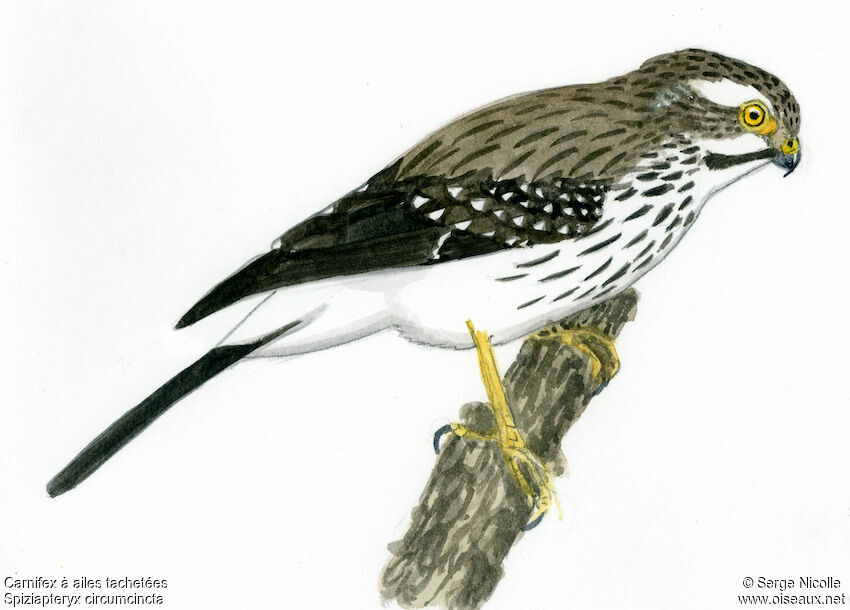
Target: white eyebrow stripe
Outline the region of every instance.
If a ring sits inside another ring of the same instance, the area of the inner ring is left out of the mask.
[[[701,79],[688,80],[688,85],[701,96],[718,104],[731,107],[737,107],[746,102],[759,99],[773,115],[775,111],[769,101],[764,98],[763,94],[751,85],[742,85],[725,78],[719,81],[712,81]]]

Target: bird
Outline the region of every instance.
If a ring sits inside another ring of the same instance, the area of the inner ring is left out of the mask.
[[[554,497],[549,469],[528,449],[506,402],[491,347],[529,336],[560,339],[585,353],[600,384],[607,383],[620,366],[612,341],[598,328],[546,331],[559,320],[617,295],[658,265],[679,244],[712,196],[739,180],[773,164],[787,177],[800,163],[800,109],[788,86],[766,70],[712,51],[685,49],[653,57],[624,75],[591,84],[561,86],[510,96],[458,117],[421,140],[359,186],[282,234],[268,249],[217,284],[180,318],[175,328],[214,323],[223,308],[244,308],[244,314],[234,326],[231,321],[221,342],[118,419],[90,443],[46,485],[53,498],[74,488],[182,397],[242,359],[292,356],[327,349],[391,329],[417,345],[454,349],[475,348],[497,428],[482,433],[454,423],[437,431],[500,444],[508,469],[537,512],[534,523],[547,511]]]

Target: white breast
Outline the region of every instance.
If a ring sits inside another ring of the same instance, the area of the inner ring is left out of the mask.
[[[494,343],[505,343],[522,337],[544,326],[613,296],[630,286],[667,256],[676,246],[690,227],[711,195],[748,173],[765,165],[763,160],[721,171],[709,171],[704,165],[682,164],[677,159],[654,180],[639,182],[640,192],[619,201],[625,190],[610,193],[595,233],[555,244],[536,245],[531,249],[513,249],[445,264],[397,271],[387,294],[395,325],[403,336],[413,341],[436,345],[463,348],[472,346],[464,322],[469,319],[492,335]],[[679,171],[684,173],[673,189],[659,196],[645,196],[640,193],[668,183],[662,177]]]
[[[294,319],[311,319],[307,327],[260,350],[257,355],[290,355],[326,348],[392,327],[411,341],[442,347],[465,348],[473,347],[465,323],[468,319],[492,335],[495,344],[510,342],[619,293],[661,262],[681,240],[707,200],[717,191],[770,162],[758,161],[724,170],[710,170],[696,163],[680,163],[670,154],[671,167],[660,171],[656,178],[632,182],[639,191],[630,195],[626,187],[610,192],[601,218],[587,235],[557,243],[509,249],[457,261],[341,277],[275,291],[274,296],[263,302],[264,294],[254,298],[263,304],[251,312],[227,340],[236,342],[264,334]],[[655,197],[645,193],[670,182],[669,174],[682,171],[674,187]],[[665,160],[663,154],[635,173],[649,171],[651,163]],[[255,303],[244,302],[242,309],[254,307]],[[697,143],[703,151],[711,143]]]

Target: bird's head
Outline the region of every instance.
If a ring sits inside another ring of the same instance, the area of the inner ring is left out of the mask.
[[[678,129],[700,142],[706,152],[705,161],[708,169],[732,176],[740,175],[769,160],[782,169],[787,177],[799,163],[801,150],[798,136],[800,125],[799,105],[787,86],[775,76],[759,68],[716,53],[695,49],[690,49],[656,57],[647,61],[638,72],[648,76],[657,86],[649,104],[656,111],[672,119]]]

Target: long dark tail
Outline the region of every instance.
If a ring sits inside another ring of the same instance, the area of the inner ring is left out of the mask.
[[[139,434],[174,404],[207,381],[252,352],[278,338],[303,322],[297,320],[248,344],[219,346],[212,349],[191,365],[176,375],[136,406],[129,410],[93,440],[64,468],[47,483],[47,492],[53,498],[72,489],[88,477],[119,450]]]

